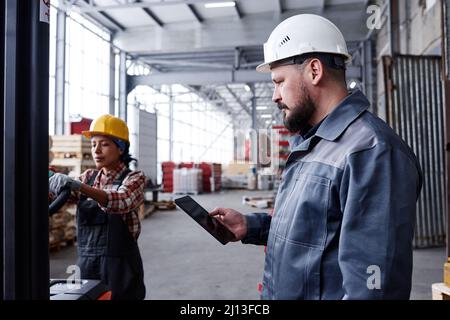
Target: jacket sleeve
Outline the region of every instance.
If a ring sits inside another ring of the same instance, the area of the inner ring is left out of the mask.
[[[357,152],[348,156],[344,169],[340,192],[341,212],[343,213],[338,256],[339,265],[343,277],[344,299],[409,299],[411,287],[412,269],[412,245],[415,223],[416,201],[420,192],[421,184],[421,173],[420,168],[416,161],[402,151],[385,144],[378,144],[370,149]]]
[[[262,245],[266,245],[267,243],[270,226],[271,220],[271,216],[266,213],[253,213],[249,214],[246,214],[245,217],[247,225],[247,233],[246,237],[242,241],[242,243],[249,244]]]

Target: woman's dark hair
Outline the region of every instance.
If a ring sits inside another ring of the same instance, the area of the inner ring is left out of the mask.
[[[137,159],[133,158],[129,152],[129,144],[128,142],[123,153],[120,157],[120,161],[125,164],[126,167],[129,167],[129,164],[133,161],[135,161],[137,165]]]

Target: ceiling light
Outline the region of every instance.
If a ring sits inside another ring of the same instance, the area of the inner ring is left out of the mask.
[[[247,85],[244,86],[245,91],[250,92],[251,90],[249,86]]]
[[[219,8],[230,7],[234,7],[236,5],[234,1],[228,1],[226,2],[219,2],[207,3],[204,5],[206,9],[207,8]]]
[[[256,110],[266,110],[269,108],[266,106],[258,106],[257,105]]]
[[[270,114],[265,114],[261,115],[261,118],[272,118],[272,115]]]
[[[351,88],[349,89],[354,89],[357,85],[356,81],[352,81],[349,86]]]

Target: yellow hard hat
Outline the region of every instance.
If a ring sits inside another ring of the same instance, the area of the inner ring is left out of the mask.
[[[95,135],[105,135],[114,137],[120,139],[124,141],[129,142],[129,131],[127,126],[125,122],[121,119],[108,114],[101,116],[92,122],[89,131],[83,131],[82,133],[85,137],[89,139]]]

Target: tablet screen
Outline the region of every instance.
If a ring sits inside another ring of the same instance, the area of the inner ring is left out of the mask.
[[[189,196],[185,196],[174,200],[176,201],[174,202],[184,211],[220,242],[224,244],[234,239],[234,234],[230,231],[214,218],[210,217],[207,211],[202,207],[194,200]]]

